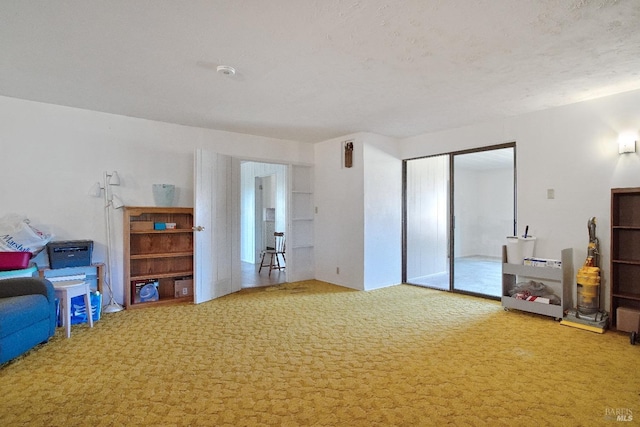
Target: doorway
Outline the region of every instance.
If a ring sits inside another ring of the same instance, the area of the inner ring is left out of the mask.
[[[286,282],[286,269],[269,271],[268,267],[260,268],[263,251],[268,247],[273,247],[274,232],[286,232],[287,193],[286,189],[287,177],[287,165],[249,161],[242,161],[241,166],[241,204],[240,208],[241,256],[241,282],[243,288],[269,286]],[[270,259],[267,255],[265,263]]]
[[[241,249],[245,251],[245,257],[255,253],[254,245],[248,245],[246,240],[255,241],[255,188],[255,177],[262,175],[254,170],[255,175],[246,172],[242,183],[242,163],[246,161],[209,150],[196,148],[194,159],[194,191],[195,195],[194,212],[194,297],[194,303],[198,304],[242,290],[243,285],[242,264],[243,256]],[[313,178],[313,166],[301,164],[253,164],[244,168],[276,167],[277,184],[276,203],[282,203],[282,210],[276,205],[276,227],[281,216],[286,240],[286,268],[279,280],[293,282],[313,279],[315,275],[314,255]],[[240,213],[245,204],[244,215]],[[255,255],[252,262],[255,269]],[[248,203],[251,209],[245,208]],[[246,286],[252,285],[247,281]]]
[[[433,288],[496,298],[501,297],[501,249],[507,235],[513,235],[516,228],[515,177],[515,143],[450,153],[405,161],[403,169],[404,179],[403,282]]]

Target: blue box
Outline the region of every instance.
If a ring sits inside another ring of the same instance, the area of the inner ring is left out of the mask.
[[[166,230],[166,223],[157,222],[155,223],[154,224],[154,230]]]

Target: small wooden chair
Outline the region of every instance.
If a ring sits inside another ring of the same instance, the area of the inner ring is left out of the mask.
[[[285,240],[283,232],[274,232],[274,238],[275,242],[273,247],[268,246],[262,253],[261,261],[259,271],[259,275],[263,267],[269,267],[269,277],[272,270],[284,270],[286,261],[285,252],[285,246],[286,248]],[[265,259],[267,255],[270,255],[269,264],[265,264]],[[282,265],[280,262],[279,257],[282,256]]]

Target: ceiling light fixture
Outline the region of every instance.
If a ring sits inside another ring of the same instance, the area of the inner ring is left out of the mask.
[[[236,69],[230,66],[222,65],[218,66],[217,67],[217,72],[226,75],[231,76],[235,75],[236,71]]]

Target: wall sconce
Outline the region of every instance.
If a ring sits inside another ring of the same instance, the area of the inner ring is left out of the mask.
[[[124,206],[123,201],[117,196],[112,193],[111,186],[120,186],[120,179],[118,173],[115,171],[110,174],[104,171],[102,185],[98,182],[93,184],[89,191],[89,195],[96,197],[104,196],[105,228],[107,245],[106,252],[107,261],[105,283],[108,289],[110,298],[108,304],[103,307],[103,312],[110,313],[121,311],[124,307],[115,301],[113,293],[112,282],[112,271],[111,258],[112,244],[111,239],[112,235],[111,212],[110,208],[119,209]]]
[[[618,140],[619,154],[632,153],[636,153],[636,135],[628,133],[626,134],[620,134]]]

